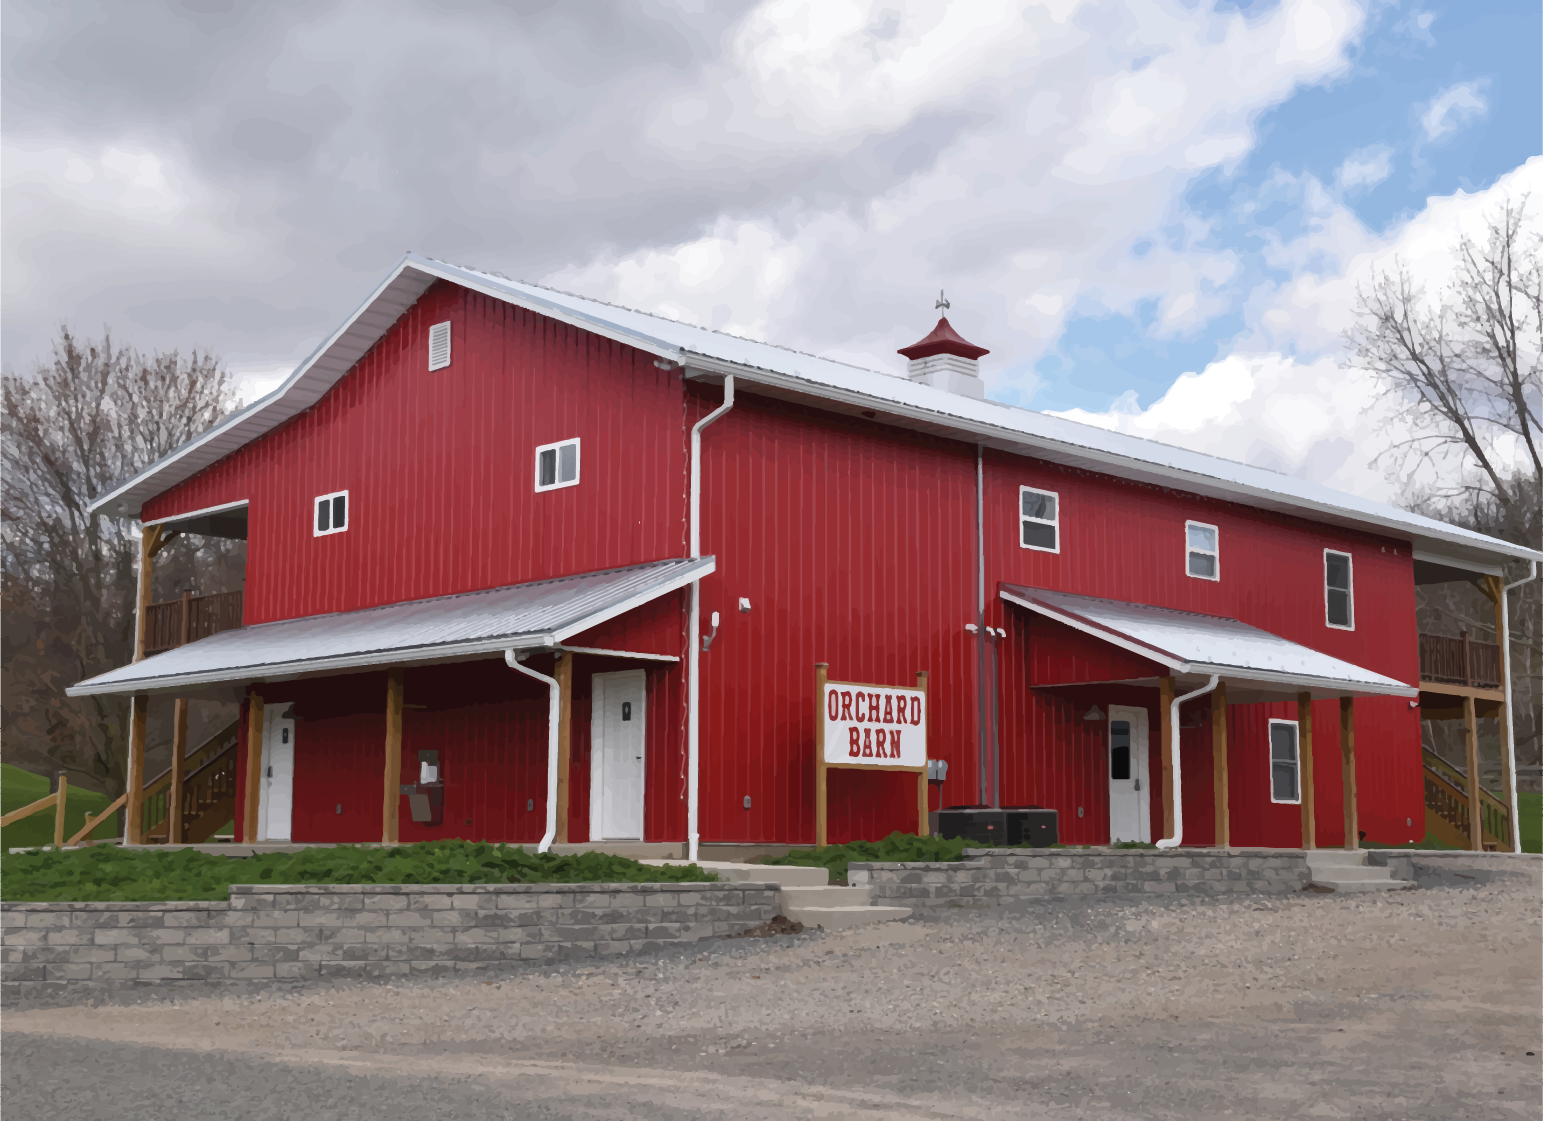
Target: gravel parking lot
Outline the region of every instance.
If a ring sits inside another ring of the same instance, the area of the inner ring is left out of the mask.
[[[1543,1031],[1542,861],[1480,860],[1422,871],[1422,890],[1384,894],[1069,902],[991,911],[962,911],[853,931],[755,940],[722,940],[642,958],[477,973],[471,980],[321,987],[82,1007],[12,1007],[4,1018],[4,1108],[15,1116],[277,1118],[710,1118],[1363,1117],[1539,1117]]]

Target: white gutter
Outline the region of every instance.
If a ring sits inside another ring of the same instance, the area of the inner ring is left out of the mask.
[[[1520,826],[1515,744],[1515,724],[1512,706],[1511,668],[1512,662],[1509,644],[1509,624],[1507,595],[1510,590],[1537,579],[1538,566],[1536,561],[1529,561],[1529,574],[1523,579],[1502,586],[1500,601],[1500,619],[1501,633],[1497,636],[1505,669],[1503,691],[1507,728],[1508,763],[1510,778],[1510,812],[1513,852],[1520,852]],[[1477,776],[1471,781],[1477,784]]]
[[[1170,707],[1170,731],[1171,735],[1174,818],[1174,836],[1157,841],[1157,849],[1177,848],[1182,842],[1183,834],[1182,784],[1179,713],[1182,704],[1214,690],[1220,679],[1219,675],[1212,675],[1207,685],[1173,700]]]
[[[538,846],[538,852],[547,853],[554,839],[557,827],[558,795],[559,728],[561,709],[561,687],[557,680],[523,665],[521,659],[533,651],[505,650],[506,664],[512,669],[547,685],[549,693],[548,765],[545,833]]]
[[[695,862],[698,856],[699,834],[699,726],[700,578],[691,582],[688,630],[687,733],[688,745],[688,861]],[[733,408],[735,377],[731,374],[725,377],[723,404],[696,423],[692,428],[690,452],[689,540],[691,560],[700,558],[701,432]]]

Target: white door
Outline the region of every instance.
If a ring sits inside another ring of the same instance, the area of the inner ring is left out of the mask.
[[[289,715],[265,722],[258,837],[259,841],[287,841],[291,840],[295,734],[295,721]]]
[[[1150,805],[1147,712],[1143,709],[1110,706],[1108,717],[1108,751],[1110,810],[1110,842],[1150,842]]]
[[[645,735],[645,672],[640,670],[594,675],[592,699],[591,836],[593,840],[641,840],[643,832]]]

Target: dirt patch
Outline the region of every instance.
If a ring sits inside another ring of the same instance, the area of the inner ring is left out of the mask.
[[[729,937],[734,939],[751,938],[768,938],[802,933],[805,928],[801,922],[791,920],[779,914],[759,925]]]

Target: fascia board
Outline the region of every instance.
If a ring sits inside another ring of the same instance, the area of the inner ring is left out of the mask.
[[[236,501],[167,516],[155,520],[154,524],[174,527],[175,523],[242,508],[249,506],[250,499],[242,499]]]
[[[1411,698],[1418,696],[1418,690],[1387,678],[1387,683],[1347,678],[1330,678],[1313,675],[1294,674],[1228,665],[1195,662],[1191,664],[1191,673],[1209,675],[1214,674],[1246,684],[1250,681],[1284,685],[1299,686],[1305,690],[1320,690],[1331,695],[1344,695],[1393,696]]]
[[[565,626],[555,629],[553,633],[557,642],[561,642],[568,638],[602,624],[622,614],[713,573],[716,568],[715,555],[698,558],[667,580],[640,590],[628,598]]]
[[[1017,605],[1139,656],[1162,663],[1180,674],[1191,672],[1191,664],[1172,653],[1136,640],[1104,626],[1012,594],[1003,590],[998,593],[1002,600]]]
[[[677,656],[619,650],[603,648],[582,647],[559,644],[556,649],[566,652],[627,659],[674,663],[678,663],[681,659]]]
[[[1412,555],[1414,560],[1475,573],[1503,577],[1505,571],[1499,566],[1480,563],[1446,553],[1436,552],[1426,549],[1414,549]]]

